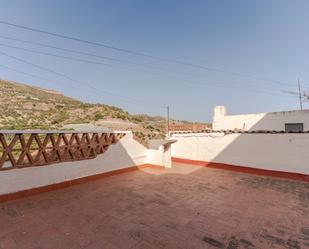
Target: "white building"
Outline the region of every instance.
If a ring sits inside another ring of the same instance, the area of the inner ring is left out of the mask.
[[[214,110],[213,125],[213,130],[217,131],[220,130],[235,130],[235,129],[247,131],[264,131],[268,130],[277,131],[309,131],[309,110],[305,110],[277,112],[263,113],[253,114],[231,115],[227,115],[225,106],[216,106]]]

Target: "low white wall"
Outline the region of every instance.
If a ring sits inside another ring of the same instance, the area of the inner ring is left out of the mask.
[[[148,149],[148,163],[150,164],[161,165],[165,167],[166,168],[170,168],[172,167],[171,152],[171,147],[170,145],[165,148],[165,147],[166,146],[162,145],[157,149]]]
[[[295,111],[278,112],[264,113],[253,114],[231,115],[226,115],[225,110],[221,113],[215,109],[215,114],[213,120],[213,130],[230,130],[239,129],[247,131],[260,130],[272,130],[281,131],[285,130],[285,123],[304,123],[304,130],[309,130],[309,110]]]
[[[47,166],[33,167],[3,171],[0,172],[0,195],[19,191],[53,184],[88,176],[125,168],[136,165],[140,165],[148,163],[155,164],[163,166],[162,161],[148,156],[148,150],[143,146],[134,140],[131,133],[129,133],[124,137],[115,145],[111,145],[107,151],[103,155],[98,155],[95,159],[72,162],[61,163]],[[156,152],[156,158],[159,157],[158,152]]]
[[[148,149],[147,154],[147,159],[148,157],[147,163],[151,164],[160,165],[164,165],[163,156],[163,152],[161,146],[157,149]]]
[[[231,134],[225,135],[222,133],[210,133],[208,134],[176,134],[171,138],[179,140],[172,145],[172,156],[178,158],[221,163],[278,171],[300,173],[309,175],[309,134]]]
[[[172,167],[171,152],[171,145],[166,148],[164,148],[163,159],[163,164],[166,168],[170,168]]]

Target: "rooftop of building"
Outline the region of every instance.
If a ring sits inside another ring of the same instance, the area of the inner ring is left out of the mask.
[[[116,249],[159,249],[163,248],[194,249],[206,248],[211,249],[222,248],[234,249],[309,248],[309,187],[308,183],[271,177],[253,175],[218,169],[175,163],[171,169],[159,169],[145,168],[37,195],[0,204],[0,249],[14,248],[91,249],[99,248]]]
[[[276,111],[268,112],[247,113],[241,113],[231,114],[227,113],[227,108],[224,106],[216,106],[214,109],[215,116],[219,115],[227,117],[244,116],[244,115],[248,116],[253,115],[281,115],[300,114],[309,114],[309,109],[295,110]]]

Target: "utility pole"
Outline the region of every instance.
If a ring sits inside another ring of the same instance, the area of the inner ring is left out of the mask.
[[[300,106],[300,110],[303,110],[302,101],[301,87],[300,83],[300,79],[298,77],[298,86],[299,96]]]
[[[170,119],[169,106],[167,106],[167,137],[169,137],[170,125]]]

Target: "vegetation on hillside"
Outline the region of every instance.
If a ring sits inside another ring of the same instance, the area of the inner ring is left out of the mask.
[[[143,114],[137,115],[132,115],[120,108],[103,104],[92,104],[79,101],[52,90],[48,90],[28,85],[0,79],[0,129],[13,129],[17,130],[32,129],[61,129],[64,125],[71,124],[92,124],[106,127],[113,130],[132,130],[135,138],[142,142],[146,142],[150,139],[163,138],[166,133],[166,119],[159,116],[151,116]],[[171,125],[190,127],[194,124],[186,121],[171,120]]]
[[[0,116],[0,129],[59,129],[67,124],[93,123],[100,120],[117,120],[121,121],[125,124],[126,122],[135,124],[133,131],[136,136],[142,140],[146,140],[150,138],[160,138],[164,137],[166,124],[164,118],[160,117],[152,117],[145,115],[131,115],[127,112],[117,107],[101,104],[96,104],[84,103],[51,90],[47,90],[32,86],[4,80],[0,80],[0,105],[1,109]]]

